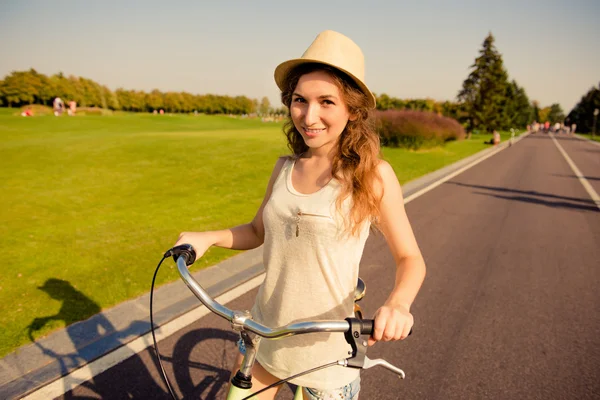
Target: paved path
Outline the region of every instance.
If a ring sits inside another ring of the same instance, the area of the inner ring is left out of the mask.
[[[600,269],[600,211],[555,144],[559,143],[595,192],[600,192],[600,147],[582,140],[536,134],[493,156],[407,204],[407,211],[428,266],[427,278],[413,309],[416,318],[415,333],[403,343],[380,343],[369,351],[370,358],[383,357],[407,371],[407,379],[402,382],[382,368],[363,372],[362,399],[591,399],[600,397],[598,370],[600,363]],[[210,314],[159,343],[170,378],[180,398],[222,398],[235,353],[235,336],[224,321]],[[169,399],[149,350],[145,350],[60,397],[65,399],[110,398]],[[367,315],[372,314],[390,291],[394,273],[393,260],[382,237],[372,236],[368,241],[360,273],[367,284],[367,295],[363,303]],[[227,305],[234,309],[250,309],[256,291],[252,290]],[[290,388],[285,388],[279,398],[289,398]]]

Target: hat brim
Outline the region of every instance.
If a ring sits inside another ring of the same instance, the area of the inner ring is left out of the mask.
[[[318,60],[302,58],[300,59],[294,59],[283,62],[276,67],[274,74],[275,81],[280,90],[285,90],[284,83],[285,83],[285,79],[291,70],[302,64],[320,64],[332,67],[342,72],[352,79],[366,96],[370,108],[376,108],[376,98],[367,86],[362,81],[346,70],[335,65]]]

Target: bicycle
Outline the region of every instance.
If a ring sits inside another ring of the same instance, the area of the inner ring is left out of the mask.
[[[227,320],[231,323],[232,329],[239,332],[246,348],[242,363],[239,369],[232,379],[227,400],[246,400],[256,396],[265,391],[303,375],[336,365],[351,368],[368,369],[375,366],[381,366],[397,374],[401,379],[405,378],[405,372],[382,359],[370,359],[366,356],[367,342],[361,335],[371,335],[374,327],[374,319],[362,319],[362,312],[357,303],[363,298],[366,291],[366,284],[359,278],[354,298],[355,303],[354,312],[356,318],[347,318],[342,321],[314,321],[295,323],[274,329],[265,326],[253,320],[249,311],[234,311],[214,301],[189,272],[188,268],[196,260],[196,252],[190,244],[185,244],[174,247],[166,252],[156,270],[154,277],[164,259],[171,257],[175,260],[180,276],[191,291],[209,310]],[[345,339],[352,349],[349,353],[350,357],[332,362],[297,374],[278,381],[254,393],[251,392],[252,382],[252,377],[251,373],[261,339],[277,339],[294,335],[313,333],[318,332],[337,332],[344,333]],[[154,334],[154,325],[152,319],[152,289],[150,299],[150,316],[153,340],[163,379],[172,397],[176,399],[163,367]],[[302,387],[298,386],[293,400],[303,400]]]

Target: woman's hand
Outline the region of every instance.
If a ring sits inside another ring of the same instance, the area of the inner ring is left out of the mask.
[[[376,311],[374,318],[374,329],[372,335],[368,340],[368,345],[371,346],[378,341],[392,341],[405,339],[408,335],[414,323],[414,319],[408,308],[403,305],[397,305],[385,304]]]
[[[177,241],[173,247],[184,244],[188,244],[192,245],[196,253],[196,260],[202,257],[207,250],[214,244],[213,240],[209,232],[182,232],[179,236]]]

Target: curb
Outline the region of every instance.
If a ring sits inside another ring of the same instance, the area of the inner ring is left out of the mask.
[[[150,331],[149,312],[149,292],[137,298],[126,301],[87,319],[73,324],[31,344],[23,346],[0,360],[0,397],[6,399],[20,398],[77,369],[119,348]],[[193,274],[213,298],[219,296],[265,272],[262,263],[262,246],[234,256],[215,265],[201,270]],[[199,302],[180,279],[154,290],[154,318],[156,326],[161,326],[199,306]],[[509,140],[498,145],[481,151],[473,155],[402,185],[405,200],[416,193],[481,159],[489,157],[511,145]],[[530,133],[527,132],[513,139],[513,145]],[[109,328],[103,330],[98,327]]]
[[[586,137],[582,136],[578,134],[575,134],[575,137],[581,140],[587,141],[598,146],[600,146],[600,142],[593,140],[590,139]]]

